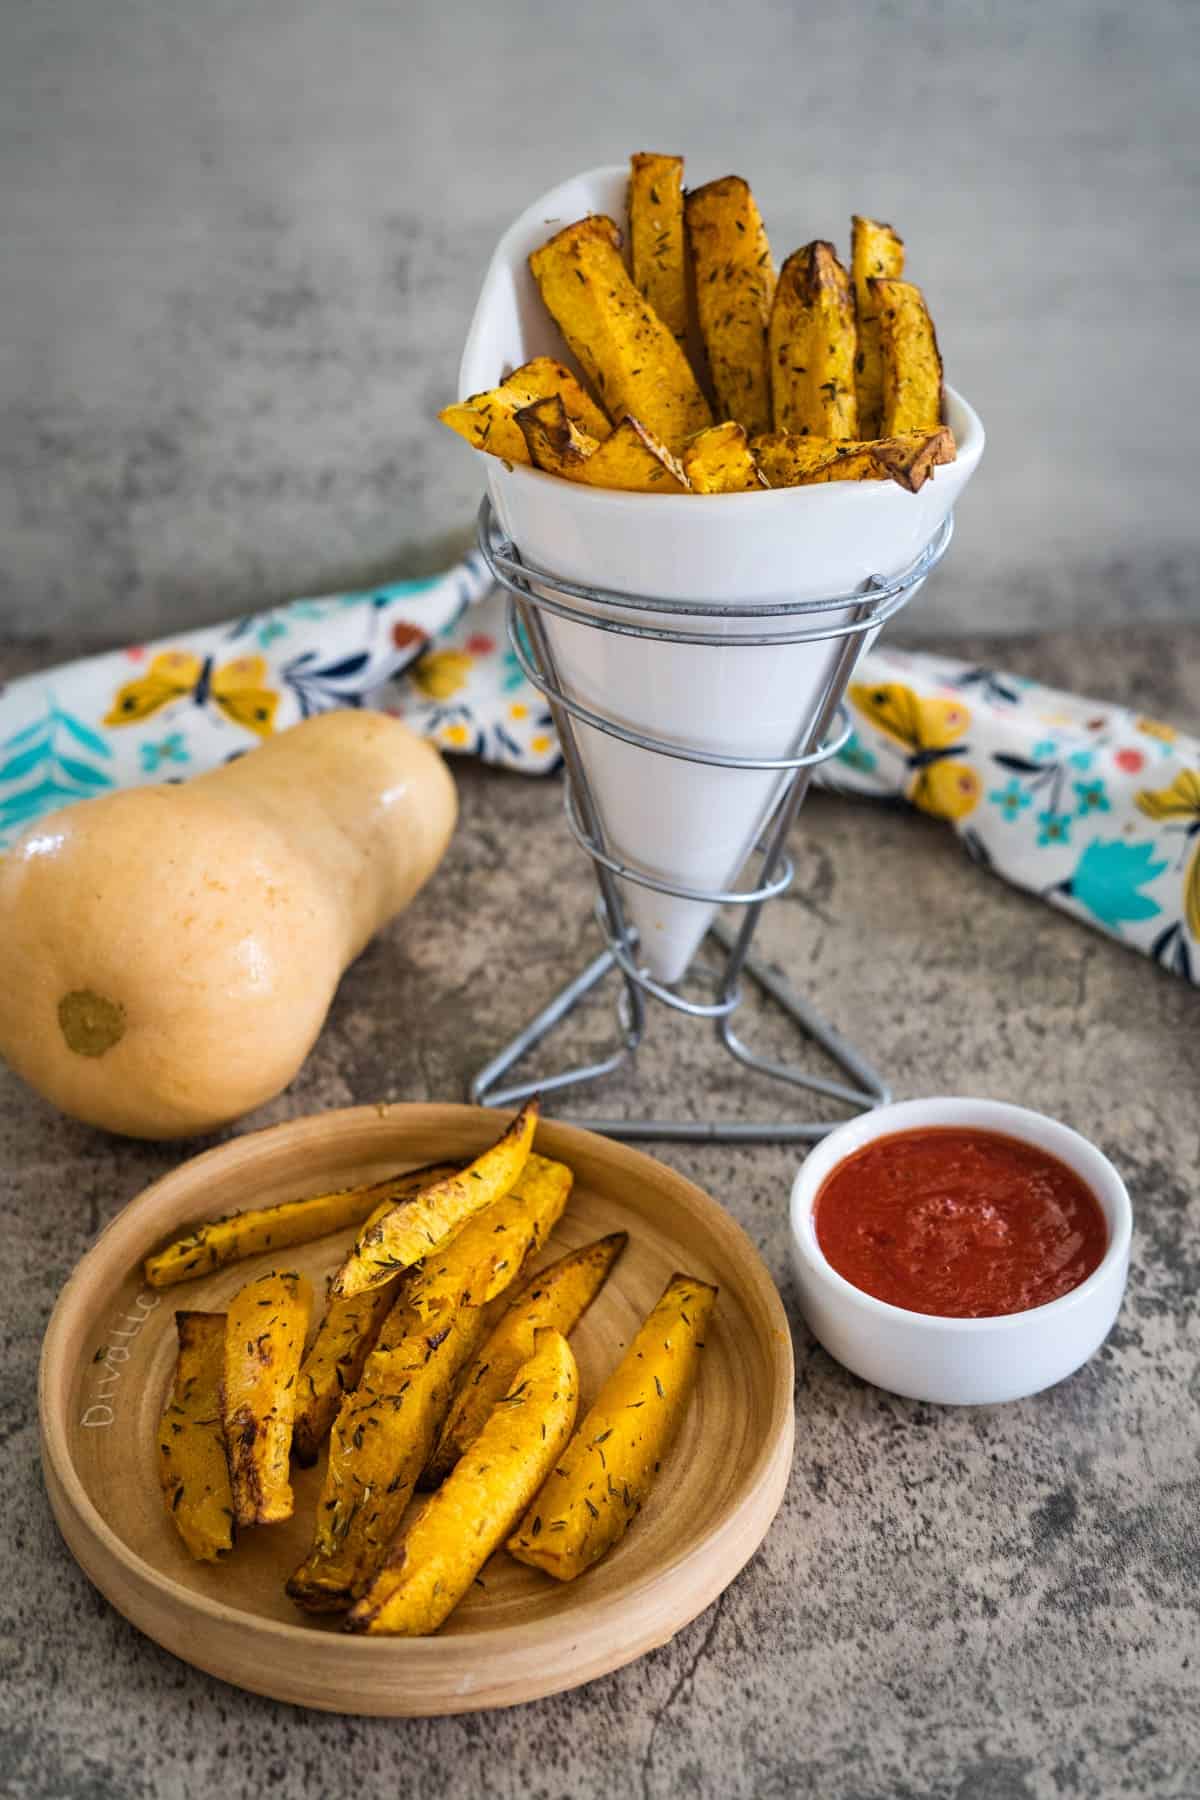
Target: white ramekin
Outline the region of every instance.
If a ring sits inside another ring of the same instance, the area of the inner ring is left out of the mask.
[[[968,1098],[931,1098],[882,1106],[839,1127],[812,1150],[795,1178],[791,1198],[792,1261],[804,1315],[815,1336],[833,1357],[865,1380],[900,1395],[937,1404],[989,1404],[1026,1397],[1060,1381],[1080,1367],[1101,1344],[1115,1321],[1125,1288],[1131,1245],[1132,1211],[1126,1187],[1110,1161],[1077,1132],[1047,1117],[1015,1105]],[[1049,1152],[1079,1175],[1095,1195],[1105,1215],[1110,1241],[1100,1265],[1080,1286],[1051,1303],[1019,1313],[989,1318],[945,1318],[912,1312],[870,1296],[836,1273],[818,1246],[813,1206],[826,1177],[846,1158],[869,1143],[897,1132],[934,1127],[978,1128],[1011,1136]]]

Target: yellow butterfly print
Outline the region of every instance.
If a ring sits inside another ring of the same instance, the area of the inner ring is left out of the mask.
[[[191,696],[200,707],[210,702],[233,722],[264,738],[272,733],[280,696],[266,685],[268,671],[265,659],[259,656],[240,657],[215,669],[212,658],[203,659],[191,652],[172,649],[155,655],[145,674],[121,685],[103,722],[110,727],[140,722],[168,705]]]
[[[941,760],[921,770],[909,796],[914,805],[931,814],[954,822],[967,817],[979,803],[982,792],[982,779],[974,769],[958,761]]]
[[[922,698],[906,685],[899,683],[851,684],[848,697],[865,719],[906,748],[908,766],[914,777],[908,797],[921,810],[952,821],[967,817],[979,803],[983,782],[977,772],[957,759],[968,748],[958,742],[970,725],[971,711],[960,701],[944,697]]]
[[[1139,791],[1136,796],[1136,805],[1145,815],[1155,821],[1176,820],[1189,822],[1188,836],[1197,838],[1196,847],[1191,853],[1184,884],[1184,915],[1190,934],[1200,941],[1200,771],[1183,770],[1166,789]]]
[[[473,660],[468,653],[452,650],[431,651],[420,659],[412,670],[411,679],[430,699],[445,701],[449,699],[466,684]]]

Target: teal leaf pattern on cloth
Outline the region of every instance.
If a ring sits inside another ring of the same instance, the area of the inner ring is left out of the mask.
[[[1151,842],[1129,843],[1121,840],[1109,841],[1095,839],[1086,847],[1078,864],[1065,885],[1065,891],[1113,932],[1119,934],[1124,923],[1157,917],[1162,911],[1161,904],[1139,890],[1161,875],[1168,865],[1167,859],[1154,861],[1157,845]]]
[[[877,760],[876,754],[864,745],[856,731],[851,731],[847,741],[837,753],[837,759],[851,768],[864,773],[871,773],[876,768]]]
[[[12,732],[0,746],[0,847],[4,848],[17,831],[48,812],[115,786],[112,772],[61,748],[65,739],[76,749],[84,749],[104,761],[112,761],[113,750],[99,735],[47,697],[42,717]],[[40,777],[28,786],[19,785],[35,771]],[[0,696],[0,727],[3,723],[4,700]]]

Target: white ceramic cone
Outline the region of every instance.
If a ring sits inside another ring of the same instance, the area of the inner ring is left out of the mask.
[[[985,437],[977,414],[951,390],[946,399],[959,454],[914,496],[892,482],[846,483],[717,496],[632,494],[589,488],[484,455],[491,499],[501,525],[526,561],[567,579],[633,595],[747,604],[813,599],[853,592],[871,576],[898,574],[915,560],[954,505],[978,463]],[[617,635],[543,615],[564,690],[596,712],[660,739],[730,755],[779,757],[795,754],[810,728],[840,646],[838,641],[738,649],[737,638],[763,630],[761,619],[686,620],[689,629],[711,629],[713,645],[682,645]],[[731,889],[778,797],[780,781],[772,772],[724,770],[654,754],[579,725],[580,748],[612,853],[671,882],[697,889]],[[529,273],[526,257],[558,228],[590,212],[607,213],[623,225],[627,170],[616,166],[579,175],[537,200],[503,235],[487,272],[459,370],[462,397],[489,388],[522,362],[544,353],[572,362]],[[642,963],[659,981],[674,982],[684,974],[713,916],[715,908],[624,883],[627,914],[640,933]],[[680,623],[648,610],[637,623]]]

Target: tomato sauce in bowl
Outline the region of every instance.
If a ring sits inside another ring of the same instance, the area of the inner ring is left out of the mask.
[[[865,1293],[907,1311],[950,1318],[990,1318],[1030,1310],[1061,1298],[1086,1280],[1103,1261],[1109,1242],[1104,1210],[1088,1185],[1061,1160],[1031,1143],[985,1129],[936,1127],[903,1131],[873,1140],[838,1164],[823,1181],[814,1203],[813,1222],[820,1251],[835,1271]]]

